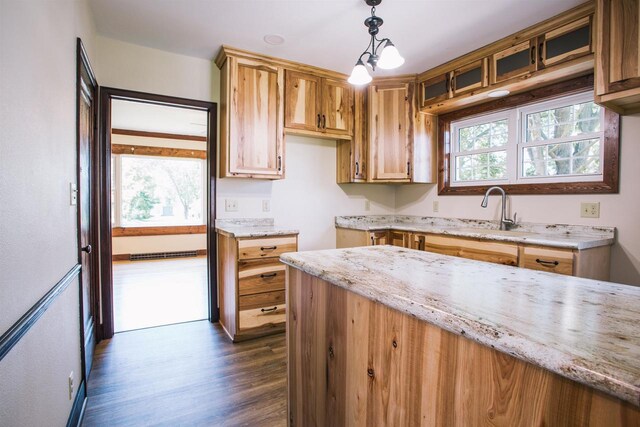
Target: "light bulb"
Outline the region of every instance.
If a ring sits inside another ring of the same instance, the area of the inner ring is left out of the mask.
[[[401,66],[405,61],[391,41],[387,41],[383,49],[379,59],[377,63],[377,67],[384,69],[394,69]]]
[[[363,85],[368,83],[372,81],[372,78],[365,67],[363,62],[359,59],[354,68],[348,80],[349,83],[355,85]]]

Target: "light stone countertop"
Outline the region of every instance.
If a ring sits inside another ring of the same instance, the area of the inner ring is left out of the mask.
[[[299,230],[286,227],[275,226],[273,218],[236,218],[232,219],[216,219],[215,228],[216,231],[231,237],[238,238],[269,237],[287,235],[295,235],[299,234]]]
[[[383,230],[387,229],[401,231],[408,231],[439,234],[479,239],[531,244],[554,247],[582,250],[601,246],[612,245],[615,241],[615,227],[600,227],[559,224],[520,223],[509,231],[500,231],[498,221],[429,217],[387,215],[389,216],[370,215],[372,216],[340,216],[335,218],[335,227],[370,231]]]
[[[291,266],[372,300],[571,379],[606,392],[640,407],[640,287],[611,283],[470,260],[391,246],[375,246],[282,254],[281,260]]]

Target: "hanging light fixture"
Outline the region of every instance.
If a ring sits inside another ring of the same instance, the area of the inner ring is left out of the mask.
[[[404,63],[404,59],[399,53],[389,38],[379,39],[376,37],[383,22],[382,18],[375,15],[376,6],[380,4],[382,0],[365,0],[366,4],[371,6],[371,16],[364,21],[364,25],[368,27],[368,31],[371,37],[369,44],[365,50],[360,56],[348,80],[349,83],[356,85],[361,85],[369,83],[372,79],[367,70],[363,61],[363,57],[368,56],[366,63],[375,71],[376,67],[383,69],[394,69],[400,66]],[[382,47],[381,55],[378,55],[378,50]]]

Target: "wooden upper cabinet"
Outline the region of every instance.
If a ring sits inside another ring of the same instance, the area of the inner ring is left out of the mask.
[[[412,105],[410,89],[410,83],[382,83],[369,85],[369,125],[370,133],[369,138],[370,148],[369,156],[372,176],[369,178],[374,181],[410,181],[410,170],[411,166],[410,157],[410,141],[413,137],[412,128]]]
[[[336,170],[337,172],[336,183],[364,182],[367,180],[367,169],[368,162],[367,158],[368,148],[368,125],[367,110],[368,88],[360,88],[354,91],[354,95],[353,136],[351,140],[338,140],[336,157],[337,163]]]
[[[503,89],[517,93],[587,74],[593,71],[593,23],[594,3],[587,2],[568,11],[476,50],[418,75],[421,95],[420,106],[422,112],[432,114],[441,114],[488,101],[487,93],[494,90]]]
[[[638,0],[597,0],[596,5],[596,90],[596,102],[622,114],[626,114],[640,112],[640,41],[639,37],[640,17],[640,8]]]
[[[517,77],[525,76],[535,71],[537,66],[536,39],[532,39],[509,47],[493,54],[490,60],[491,69],[490,78],[490,84],[495,84],[504,82]]]
[[[284,72],[282,68],[259,61],[232,56],[228,56],[221,69],[221,122],[220,177],[241,177],[273,179],[281,179],[284,175],[283,90]]]
[[[287,70],[285,78],[285,121],[284,126],[288,132],[325,137],[345,137],[350,138],[352,134],[353,118],[353,88],[345,81],[337,79],[321,77],[311,74],[291,70]]]
[[[547,32],[538,37],[538,42],[539,68],[547,67],[587,55],[592,53],[592,16],[585,16],[585,17]]]

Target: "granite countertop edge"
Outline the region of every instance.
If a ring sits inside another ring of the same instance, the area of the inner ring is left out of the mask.
[[[351,277],[344,273],[328,271],[310,264],[298,258],[296,253],[286,253],[281,256],[281,262],[373,301],[439,327],[457,335],[462,336],[562,376],[615,396],[636,406],[640,406],[640,384],[631,384],[614,379],[605,372],[595,372],[562,352],[545,346],[520,335],[511,334],[506,327],[500,332],[494,326],[446,312],[439,308],[422,305],[402,296],[381,292],[376,292],[370,287],[359,287],[354,285],[358,280],[357,276]]]

